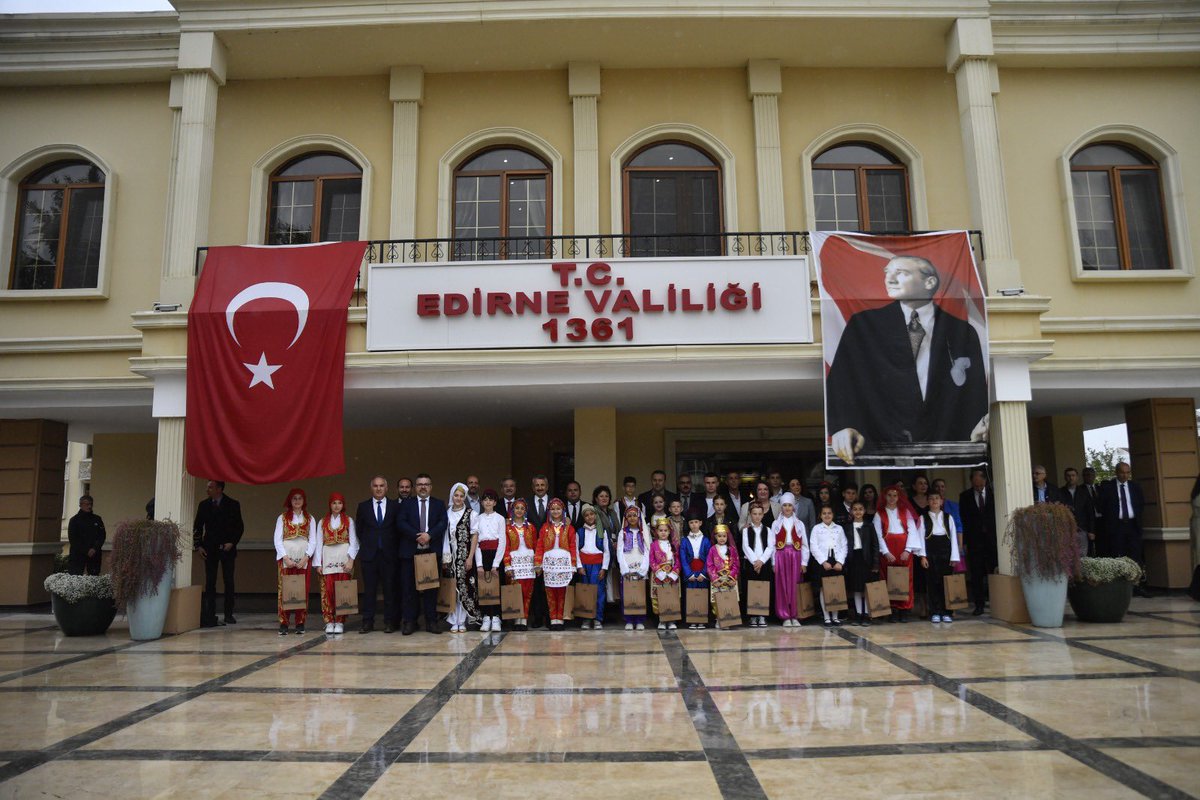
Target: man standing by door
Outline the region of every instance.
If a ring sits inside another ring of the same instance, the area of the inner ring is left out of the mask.
[[[1125,462],[1119,462],[1115,469],[1115,478],[1101,485],[1100,498],[1106,530],[1104,555],[1115,557],[1129,557],[1144,567],[1142,533],[1142,519],[1145,502],[1141,486],[1131,480],[1131,466]],[[1140,596],[1149,596],[1144,588],[1139,584],[1133,591]]]
[[[971,471],[971,486],[959,495],[959,511],[962,521],[964,542],[974,605],[973,616],[983,615],[987,589],[988,575],[996,568],[998,561],[995,520],[995,508],[992,488],[988,485],[985,471],[980,467]]]
[[[93,513],[93,497],[85,494],[79,500],[79,512],[70,519],[68,526],[69,551],[68,556],[69,573],[75,575],[100,575],[102,556],[101,551],[106,538],[106,532],[102,518]]]
[[[227,623],[237,623],[234,614],[235,592],[235,566],[238,543],[245,530],[238,501],[224,494],[225,482],[209,480],[206,485],[207,498],[199,503],[193,526],[193,544],[205,562],[205,591],[200,627],[212,627]],[[216,614],[216,584],[218,565],[221,570],[224,589],[224,623],[219,623]]]

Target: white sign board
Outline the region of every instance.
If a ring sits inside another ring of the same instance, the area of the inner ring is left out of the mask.
[[[633,345],[804,343],[813,341],[808,266],[805,256],[644,259],[616,259],[609,261],[506,261],[371,265],[368,286],[367,346],[369,351]]]

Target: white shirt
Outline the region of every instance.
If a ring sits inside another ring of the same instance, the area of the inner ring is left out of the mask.
[[[852,522],[853,534],[852,550],[858,550],[863,548],[860,530],[866,522],[856,521]]]
[[[347,516],[345,521],[349,526],[349,544],[347,552],[347,557],[352,560],[356,558],[359,551],[359,544],[356,533],[355,523],[353,519]],[[324,549],[322,527],[319,523],[316,527],[317,544],[312,557],[312,565],[318,569],[322,564],[322,553]],[[329,518],[331,528],[336,529],[341,525],[341,515],[330,514]]]
[[[755,561],[760,561],[765,564],[770,562],[775,550],[769,530],[764,530],[765,526],[760,525],[757,530],[750,526],[745,526],[742,531],[742,552],[747,563],[752,565]]]
[[[933,333],[935,314],[935,304],[930,301],[916,310],[919,322],[926,332],[916,355],[916,370],[923,399],[925,398],[927,389],[931,344],[933,337]],[[906,329],[912,314],[912,309],[902,304],[901,307],[904,312],[904,320]]]
[[[890,552],[886,544],[881,518],[885,512],[889,520],[889,529],[895,533],[903,529],[900,521],[899,508],[892,509],[885,508],[883,512],[875,514],[873,521],[881,555]],[[920,529],[921,524],[919,520],[910,521],[906,530],[907,538],[905,550],[914,553],[923,552],[923,534]]]
[[[951,562],[958,562],[960,558],[957,533],[953,517],[944,511],[935,513],[930,510],[929,515],[931,523],[931,529],[926,531],[923,518],[919,520],[919,529],[921,536],[921,547],[919,551],[913,551],[916,556],[928,556],[925,547],[925,539],[929,536],[949,536],[951,545]]]
[[[283,530],[284,518],[281,514],[277,519],[273,538],[274,542],[277,562],[287,556],[283,543]],[[309,515],[308,520],[308,544],[305,555],[311,559],[317,548],[317,537],[315,519]],[[305,515],[293,513],[291,519],[292,524],[302,522]]]
[[[844,563],[847,555],[847,543],[844,531],[840,525],[834,523],[828,524],[822,522],[815,525],[809,536],[809,545],[813,558],[819,562],[825,562],[830,560],[829,553],[833,551],[832,562]]]
[[[473,514],[478,515],[482,510],[480,497],[474,497],[468,494],[467,498],[467,502],[470,506],[472,508]]]
[[[617,546],[617,560],[622,575],[636,574],[646,578],[649,568],[649,549],[650,541],[647,527],[643,525],[639,531],[632,532],[632,536],[640,537],[642,548],[639,552],[637,540],[633,542],[631,550],[626,554],[624,545],[628,532],[623,525],[618,535]]]
[[[586,553],[594,555],[602,552],[603,558],[600,569],[609,570],[610,556],[608,537],[602,534],[598,537],[601,541],[601,549],[598,549],[595,542],[597,538],[597,527],[584,525],[578,532],[578,554]],[[577,568],[583,568],[582,558],[577,558]]]
[[[477,534],[479,543],[493,540],[498,541],[498,545],[493,563],[494,567],[498,569],[502,567],[502,561],[506,549],[507,539],[505,535],[506,521],[505,517],[494,511],[490,513],[482,513],[478,515],[473,515],[471,528],[473,534]]]

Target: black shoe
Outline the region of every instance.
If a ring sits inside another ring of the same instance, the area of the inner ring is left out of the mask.
[[[898,622],[902,623],[906,623],[907,619],[906,615],[902,612],[898,615]]]
[[[288,633],[288,627],[286,623],[280,624],[279,629],[279,636],[286,636]]]
[[[514,629],[516,631],[526,631],[528,627],[527,624],[521,623],[517,623],[519,624],[515,624]]]
[[[842,627],[843,623],[840,619],[836,618],[835,617],[832,621],[832,625],[835,627]]]
[[[409,636],[413,634],[415,629],[415,626],[413,622],[406,620],[402,623],[401,630],[402,636]]]
[[[200,623],[200,628],[211,628],[218,627],[218,621],[214,618],[212,619],[202,619]]]
[[[367,621],[363,620],[359,633],[362,634],[367,634],[373,632],[374,628],[373,621]]]
[[[302,624],[296,627],[295,632],[296,635],[303,635],[305,632],[305,628]]]
[[[1147,589],[1141,586],[1135,586],[1133,590],[1133,594],[1138,597],[1143,598],[1150,598],[1154,595]]]
[[[427,623],[426,629],[428,633],[437,635],[442,633],[442,629],[438,623],[434,622],[435,623]]]
[[[865,616],[861,620],[859,624],[863,627],[870,627],[872,623],[870,617]]]
[[[395,628],[393,624],[389,622],[385,622],[383,630],[384,634],[390,634],[395,632]]]
[[[237,624],[237,621],[232,614],[224,616],[224,624]]]
[[[976,607],[972,612],[972,616],[980,616],[985,613],[984,608],[980,607]]]

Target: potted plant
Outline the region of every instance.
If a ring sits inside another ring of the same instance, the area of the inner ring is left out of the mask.
[[[1066,603],[1068,580],[1078,573],[1082,545],[1072,510],[1059,503],[1043,503],[1017,509],[1011,515],[1005,536],[1011,552],[1014,571],[1020,579],[1031,622],[1037,627],[1061,627]]]
[[[105,633],[115,617],[116,611],[111,575],[71,575],[65,572],[55,572],[44,580],[44,588],[51,593],[52,609],[57,623],[65,636],[93,636]]]
[[[150,640],[161,637],[167,613],[175,564],[182,556],[182,534],[175,521],[163,520],[131,519],[118,524],[113,541],[111,565],[114,595],[117,606],[128,613],[131,639]]]
[[[1079,573],[1069,586],[1068,597],[1072,609],[1079,620],[1087,622],[1121,622],[1130,604],[1134,586],[1142,580],[1143,570],[1135,561],[1127,557],[1113,558],[1099,558],[1083,557]]]

